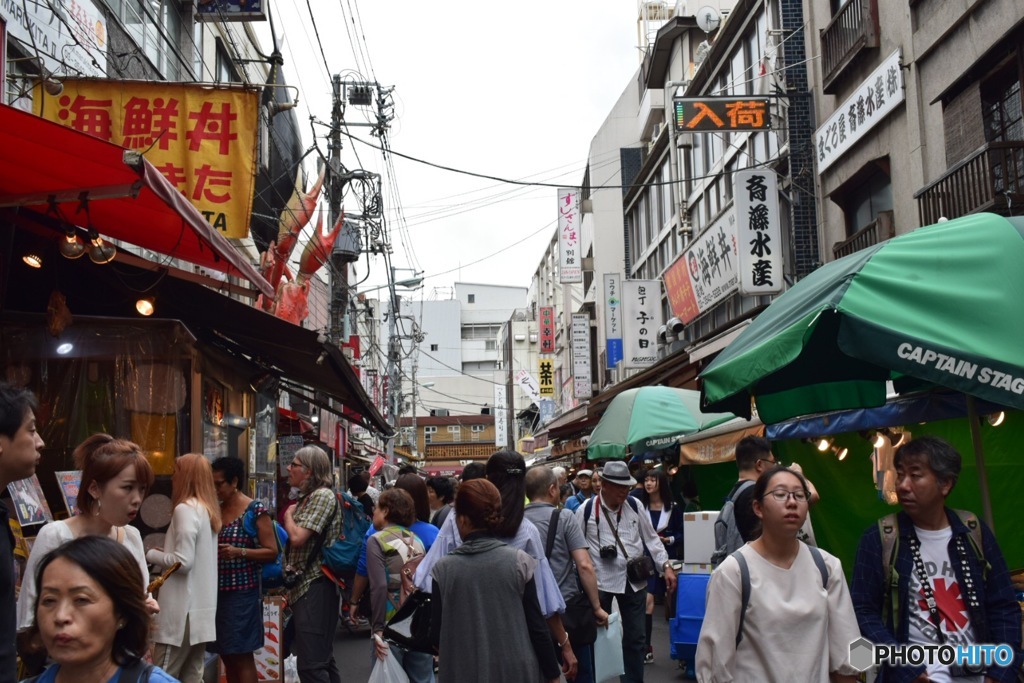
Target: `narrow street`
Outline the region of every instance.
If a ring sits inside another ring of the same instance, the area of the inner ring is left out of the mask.
[[[339,627],[334,649],[335,657],[344,681],[358,682],[368,680],[372,666],[368,630],[350,634],[344,627]],[[682,683],[693,679],[686,679],[677,662],[671,659],[669,653],[669,633],[668,622],[661,617],[660,605],[655,611],[652,639],[655,652],[655,661],[645,667],[645,683]]]

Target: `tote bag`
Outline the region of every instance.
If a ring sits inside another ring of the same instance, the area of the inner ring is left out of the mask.
[[[612,679],[616,679],[624,673],[624,667],[622,647],[623,633],[620,614],[616,612],[609,615],[607,628],[598,628],[597,638],[594,644],[595,680],[599,683]]]

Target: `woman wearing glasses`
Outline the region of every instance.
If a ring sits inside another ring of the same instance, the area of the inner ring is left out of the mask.
[[[703,683],[731,681],[804,681],[814,683],[833,681],[855,681],[857,672],[849,662],[849,644],[861,636],[840,561],[828,553],[799,542],[797,535],[807,516],[810,491],[803,475],[780,465],[763,472],[753,488],[753,509],[762,526],[761,535],[724,560],[712,575],[708,586],[706,615],[699,638],[696,657],[697,680]]]

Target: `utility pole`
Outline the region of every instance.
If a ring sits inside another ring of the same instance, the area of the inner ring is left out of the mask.
[[[329,168],[328,179],[329,225],[332,229],[341,214],[342,196],[346,180],[343,177],[340,157],[341,149],[341,129],[344,113],[340,75],[334,75],[332,81],[333,96],[332,101],[331,131],[329,138]],[[348,256],[335,249],[331,255],[330,339],[332,343],[339,346],[348,340],[344,338],[344,320],[348,313]]]
[[[401,371],[401,355],[402,351],[401,340],[398,335],[397,318],[400,313],[400,298],[394,289],[392,273],[391,284],[389,288],[389,308],[388,313],[389,335],[388,343],[389,399],[390,410],[389,421],[392,428],[392,436],[388,439],[387,448],[387,456],[388,464],[395,464],[394,446],[399,432],[402,398]]]

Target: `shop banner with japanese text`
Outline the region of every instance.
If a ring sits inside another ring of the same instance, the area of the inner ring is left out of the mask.
[[[539,359],[538,364],[539,394],[543,397],[553,397],[555,380],[554,375],[554,361],[551,359]]]
[[[592,394],[592,378],[590,344],[591,340],[590,329],[590,318],[588,313],[573,313],[571,319],[571,347],[573,367],[574,394],[577,399],[582,400],[590,398]]]
[[[583,281],[582,272],[581,236],[580,228],[581,220],[579,208],[579,193],[577,189],[559,188],[558,192],[558,205],[559,267],[559,283],[579,283]]]
[[[617,273],[607,273],[603,275],[604,313],[604,326],[606,341],[606,362],[609,369],[615,368],[622,359],[623,355],[622,340],[622,327],[620,306],[621,302],[621,276]]]
[[[730,208],[724,215],[696,238],[684,252],[664,273],[666,292],[673,314],[684,323],[688,323],[724,299],[738,288],[738,269],[739,265],[735,209]]]
[[[761,295],[782,292],[782,244],[778,190],[776,173],[768,169],[748,169],[733,173],[739,249],[739,292],[744,295]]]
[[[538,323],[540,335],[540,353],[545,354],[549,354],[554,353],[555,344],[554,315],[554,307],[539,307],[539,319]]]
[[[624,366],[633,368],[648,367],[657,362],[657,336],[659,327],[664,324],[661,308],[661,283],[657,280],[624,280],[622,284],[622,302]]]
[[[189,200],[225,238],[248,237],[255,180],[256,150],[258,127],[258,92],[250,89],[213,87],[178,83],[66,79],[61,95],[51,96],[38,86],[34,92],[35,113],[46,119],[141,153]]]

